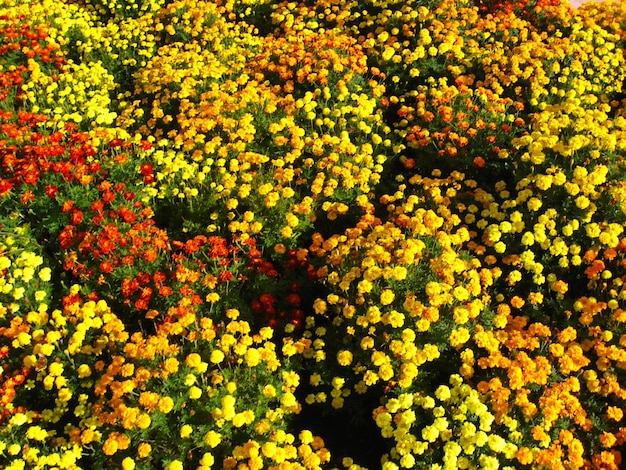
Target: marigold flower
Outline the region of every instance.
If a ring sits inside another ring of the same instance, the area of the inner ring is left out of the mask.
[[[214,349],[211,353],[209,359],[213,364],[218,364],[222,362],[225,358],[225,357],[224,353],[220,350]]]
[[[614,406],[609,406],[607,409],[606,414],[607,412],[607,417],[612,420],[618,422],[622,420],[624,413],[622,409]]]
[[[168,396],[164,397],[162,397],[158,400],[157,407],[159,411],[166,414],[170,412],[173,408],[174,406],[174,402],[172,398]]]
[[[344,351],[340,351],[337,355],[337,362],[342,366],[348,366],[352,363],[353,359],[353,353],[347,350],[342,350]]]
[[[172,460],[168,465],[168,470],[183,470],[183,464],[181,461],[177,460]]]
[[[119,447],[118,444],[117,440],[113,436],[109,436],[105,442],[102,447],[102,449],[105,455],[114,455],[117,451]]]

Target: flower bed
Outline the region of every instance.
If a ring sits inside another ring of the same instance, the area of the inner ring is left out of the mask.
[[[1,468],[244,469],[508,469],[620,468],[625,441],[624,408],[626,397],[626,190],[624,157],[626,150],[626,6],[621,2],[590,3],[575,10],[565,1],[372,0],[276,2],[240,0],[0,0],[0,464]]]

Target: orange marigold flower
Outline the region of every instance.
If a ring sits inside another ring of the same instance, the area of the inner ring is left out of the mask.
[[[603,447],[608,448],[614,447],[617,441],[616,436],[613,434],[609,432],[603,432],[600,436],[600,442]]]
[[[172,398],[167,396],[159,399],[158,404],[158,408],[161,412],[166,414],[168,413],[173,409],[174,403]]]
[[[525,302],[522,298],[518,296],[514,296],[511,300],[511,306],[518,309],[522,308],[524,306]]]
[[[138,455],[140,458],[144,458],[148,457],[152,449],[151,445],[148,443],[140,443],[137,450],[138,451]]]
[[[617,422],[621,420],[623,417],[624,413],[622,409],[618,407],[614,406],[609,406],[607,409],[607,417],[612,420]]]
[[[533,461],[534,459],[532,451],[527,447],[520,447],[516,453],[516,457],[518,461],[521,465],[530,465]]]

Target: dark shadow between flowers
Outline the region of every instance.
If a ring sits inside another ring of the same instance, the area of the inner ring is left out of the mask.
[[[296,396],[303,405],[302,410],[291,423],[293,431],[296,435],[302,430],[309,430],[323,439],[326,447],[331,453],[330,467],[343,468],[342,459],[347,457],[352,459],[354,463],[372,470],[381,469],[381,457],[390,451],[391,446],[390,442],[381,436],[380,431],[372,417],[372,411],[380,405],[380,398],[384,395],[382,386],[371,387],[368,392],[346,401],[344,408],[337,410],[330,408],[327,403],[307,405],[305,401],[306,396],[313,391],[308,382],[308,377],[303,377],[302,384],[296,392]]]

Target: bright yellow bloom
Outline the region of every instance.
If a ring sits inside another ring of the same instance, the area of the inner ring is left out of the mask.
[[[183,463],[180,461],[178,460],[174,460],[170,462],[167,468],[169,470],[183,470]]]
[[[395,298],[395,294],[390,289],[386,289],[381,293],[380,300],[381,304],[383,305],[387,305],[391,304],[394,300]]]
[[[159,411],[166,414],[170,412],[173,408],[174,406],[174,402],[172,398],[168,396],[159,399],[158,402],[157,406]]]

